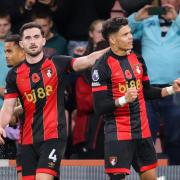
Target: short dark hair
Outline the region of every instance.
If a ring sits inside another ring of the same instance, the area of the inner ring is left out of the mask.
[[[33,21],[38,18],[43,19],[47,19],[52,20],[52,16],[50,11],[48,7],[47,9],[39,9],[39,10],[34,12],[31,17],[32,21]]]
[[[128,21],[127,18],[121,17],[114,17],[116,18],[112,18],[107,20],[103,23],[102,30],[102,34],[103,38],[107,41],[109,41],[109,36],[110,34],[118,32],[123,26],[128,25]]]
[[[5,42],[13,42],[17,45],[19,46],[20,36],[17,34],[12,34],[10,35],[9,35],[6,37]]]
[[[0,9],[0,18],[3,19],[1,18],[6,18],[10,23],[11,21],[11,17],[9,12],[8,14],[8,11]]]
[[[41,32],[42,36],[44,36],[44,34],[40,25],[34,22],[30,22],[25,24],[20,28],[19,34],[21,39],[23,35],[23,32],[27,29],[38,28]]]

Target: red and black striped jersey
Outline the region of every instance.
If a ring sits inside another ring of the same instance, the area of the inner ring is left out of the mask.
[[[94,100],[94,106],[95,110],[99,113],[104,114],[105,122],[105,135],[106,141],[115,140],[129,140],[133,139],[146,138],[151,136],[147,117],[144,96],[144,92],[143,85],[149,84],[149,79],[147,73],[146,66],[142,58],[137,57],[137,54],[131,53],[126,56],[117,56],[111,50],[108,52],[97,61],[93,68],[92,73],[92,88]],[[133,103],[128,103],[121,107],[115,107],[115,99],[124,96],[128,88],[135,87],[138,91],[138,97]],[[160,90],[156,94],[158,98],[160,95]]]
[[[67,136],[64,103],[64,93],[66,77],[67,73],[71,68],[73,61],[72,57],[60,56],[55,56],[51,58],[42,57],[44,58],[36,64],[30,64],[26,61],[23,62],[10,70],[7,76],[6,83],[7,83],[6,88],[5,98],[14,98],[19,97],[24,111],[24,121],[22,125],[22,144],[30,144],[48,140],[48,139],[61,138],[66,140]]]

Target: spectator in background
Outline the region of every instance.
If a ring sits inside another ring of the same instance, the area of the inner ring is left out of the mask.
[[[110,17],[110,13],[115,1],[116,0],[105,0],[107,1],[101,0],[81,0],[77,1],[71,0],[64,0],[66,1],[61,0],[58,5],[59,5],[57,13],[56,20],[59,32],[69,41],[68,44],[68,51],[69,55],[73,55],[76,48],[77,47],[81,47],[85,48],[87,45],[88,37],[88,33],[89,27],[92,22],[97,19],[106,19]]]
[[[12,20],[12,29],[13,33],[18,33],[21,26],[26,23],[31,21],[32,14],[40,9],[48,9],[51,13],[52,16],[55,16],[57,8],[57,1],[55,0],[17,0],[1,0],[3,1],[2,6],[0,9],[5,9],[10,13]]]
[[[121,5],[124,11],[125,10],[127,14],[128,15],[129,15],[137,11],[144,6],[148,4],[151,4],[153,0],[135,0],[137,1],[131,0],[118,0]]]
[[[65,39],[56,32],[52,30],[53,25],[53,21],[50,12],[48,12],[48,8],[45,12],[45,10],[40,10],[35,12],[32,17],[32,20],[41,26],[42,30],[44,33],[45,39],[46,37],[46,42],[45,47],[50,49],[54,49],[56,54],[60,55],[64,55],[67,54],[67,43]]]
[[[21,16],[20,9],[22,6],[24,0],[1,0],[0,3],[1,3],[0,6],[0,12],[1,12],[5,10],[7,11],[7,12],[11,17],[12,28],[12,32],[17,31],[17,27],[19,27],[19,24],[22,18]]]
[[[0,14],[0,70],[1,74],[0,79],[0,109],[2,106],[3,102],[4,90],[5,84],[5,80],[8,70],[6,63],[6,61],[4,51],[4,44],[5,38],[6,38],[9,33],[10,35],[11,29],[11,20],[10,16],[7,12],[1,11]]]
[[[134,39],[140,39],[142,43],[142,55],[146,63],[151,85],[157,87],[164,87],[172,84],[174,79],[180,76],[180,63],[179,59],[180,55],[180,14],[178,14],[179,8],[179,1],[173,0],[162,0],[161,3],[162,7],[165,7],[166,12],[165,14],[149,16],[148,9],[152,6],[148,5],[145,6],[136,13],[135,13],[128,17],[130,27],[131,27]],[[175,104],[173,100],[173,96],[169,96],[162,99],[150,100],[147,101],[147,109],[150,126],[154,142],[156,140],[157,132],[159,131],[160,123],[161,118],[164,123],[165,145],[164,150],[167,154],[169,158],[171,164],[180,164],[180,130],[179,132],[180,124],[180,105]]]
[[[86,49],[85,54],[89,54],[94,51],[98,49],[102,49],[108,46],[107,42],[103,39],[102,34],[102,25],[104,21],[105,20],[96,19],[98,20],[94,20],[90,25],[89,30],[89,39],[88,44]]]
[[[75,124],[73,132],[73,143],[77,150],[77,155],[79,159],[100,159],[104,158],[104,137],[103,118],[99,115],[94,112],[93,105],[91,85],[91,68],[80,73],[76,80],[75,88],[76,96],[76,116],[72,119]],[[97,50],[103,49],[108,46],[108,45],[103,38],[101,33],[103,20],[94,20],[91,24],[89,28],[89,39],[87,48],[83,55],[89,54]],[[75,54],[81,55],[82,52],[76,49]]]

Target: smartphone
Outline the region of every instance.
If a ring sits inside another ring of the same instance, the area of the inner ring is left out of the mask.
[[[152,7],[148,8],[148,14],[151,15],[161,15],[166,14],[166,10],[165,7]]]

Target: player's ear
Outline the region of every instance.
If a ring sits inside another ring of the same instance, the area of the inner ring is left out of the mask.
[[[109,43],[114,45],[116,41],[116,40],[115,36],[111,35],[109,37]]]

